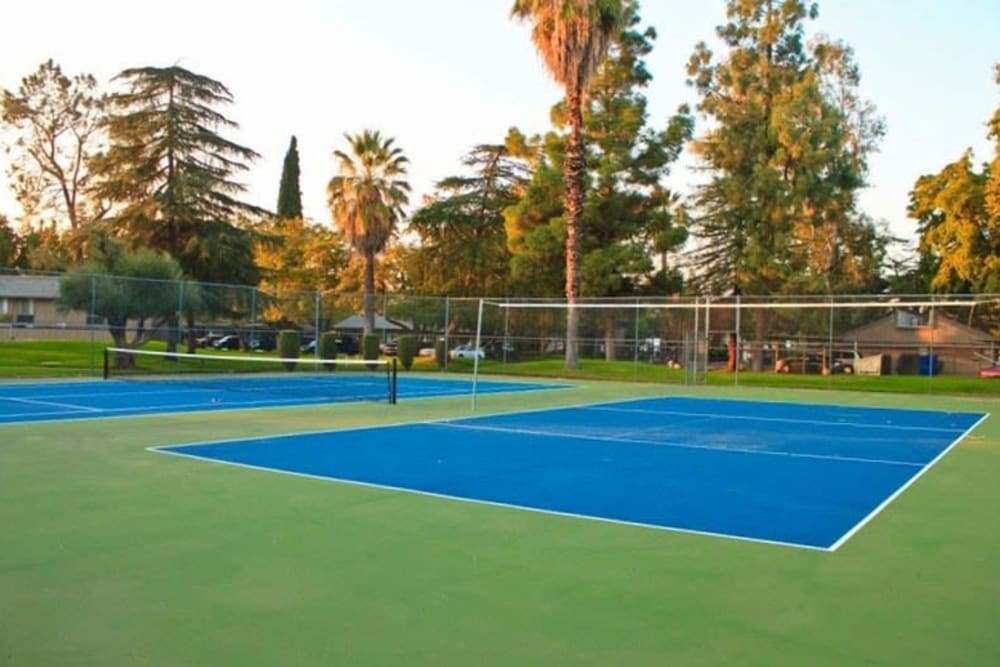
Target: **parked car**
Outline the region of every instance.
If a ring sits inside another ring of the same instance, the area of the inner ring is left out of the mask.
[[[359,353],[359,346],[357,338],[349,335],[336,338],[337,352],[338,355],[355,355]],[[304,353],[314,354],[316,349],[316,339],[312,339],[301,346],[300,350]]]
[[[213,344],[213,348],[224,350],[238,350],[242,347],[239,335],[227,335],[220,338]]]
[[[810,354],[803,356],[795,356],[778,360],[775,365],[775,372],[780,373],[808,373],[819,374],[824,372],[825,366],[825,358],[821,355]],[[834,358],[828,373],[852,375],[854,371],[853,361],[849,359]]]
[[[987,378],[1000,379],[1000,365],[996,365],[996,366],[984,368],[978,371],[978,376],[983,378]]]
[[[380,351],[382,355],[387,356],[396,356],[397,352],[397,345],[395,341],[388,341],[380,343]]]
[[[195,342],[198,347],[214,347],[216,342],[223,337],[221,334],[208,333],[209,334],[196,338]]]
[[[450,350],[449,355],[451,359],[485,359],[485,354],[482,348],[476,347],[470,344],[461,344]]]
[[[254,333],[247,342],[247,348],[252,351],[269,352],[276,350],[276,336],[272,333]]]

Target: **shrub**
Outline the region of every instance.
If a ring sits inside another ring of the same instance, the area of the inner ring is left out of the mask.
[[[325,332],[321,334],[319,341],[319,355],[321,359],[336,359],[338,354],[337,341],[337,337],[335,332]]]
[[[446,367],[448,350],[446,340],[443,338],[439,338],[435,345],[435,358],[440,369]]]
[[[374,334],[367,334],[362,337],[362,354],[364,359],[369,360],[378,359],[380,351],[379,337]]]
[[[407,371],[411,369],[417,352],[417,343],[415,337],[408,335],[404,335],[399,338],[397,344],[397,355],[402,366]]]
[[[278,332],[277,345],[277,349],[280,357],[287,359],[298,358],[300,349],[300,333],[296,330],[282,330]],[[285,362],[284,365],[287,370],[292,371],[296,367],[296,362]]]

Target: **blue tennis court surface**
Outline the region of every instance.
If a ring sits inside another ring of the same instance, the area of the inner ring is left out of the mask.
[[[825,550],[837,548],[985,418],[984,414],[848,407],[669,397],[395,426],[166,447],[157,451],[238,465],[547,512]]]
[[[386,379],[346,376],[332,382],[330,375],[323,377],[227,377],[211,381],[204,378],[160,380],[112,380],[0,384],[0,424],[12,423],[202,411],[314,405],[357,400],[387,400]],[[397,389],[399,400],[441,396],[471,395],[472,381],[400,374]],[[475,391],[480,394],[551,389],[558,385],[522,382],[480,381]]]

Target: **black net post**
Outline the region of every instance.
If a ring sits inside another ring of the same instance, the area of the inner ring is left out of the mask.
[[[396,404],[397,400],[397,362],[396,358],[392,358],[389,363],[387,369],[389,385],[389,404]]]

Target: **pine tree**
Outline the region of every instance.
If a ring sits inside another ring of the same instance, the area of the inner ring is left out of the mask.
[[[293,134],[284,159],[276,211],[277,217],[283,219],[301,218],[302,214],[302,206],[300,184],[300,176],[299,157],[296,138]]]
[[[109,97],[110,113],[106,123],[110,145],[107,152],[94,158],[93,169],[98,181],[96,193],[114,206],[109,221],[133,245],[161,250],[176,260],[186,276],[199,280],[240,283],[256,279],[250,231],[234,223],[242,216],[263,216],[266,212],[239,199],[246,189],[234,176],[248,169],[247,163],[259,157],[256,152],[224,138],[218,131],[238,127],[214,108],[232,103],[232,94],[222,83],[177,66],[163,68],[150,67],[124,70],[114,79],[125,84],[125,90]],[[168,350],[175,350],[174,326],[169,327]]]
[[[866,182],[867,158],[885,131],[872,106],[858,97],[859,72],[849,47],[821,38],[805,46],[805,23],[817,16],[817,4],[800,0],[728,0],[727,22],[716,30],[728,50],[720,62],[703,42],[698,45],[689,63],[690,82],[702,97],[697,109],[712,121],[709,130],[695,141],[694,150],[711,179],[696,191],[694,229],[697,245],[693,264],[703,288],[716,293],[770,294],[793,291],[837,291],[847,246],[842,239],[857,236],[864,221],[856,215],[857,194]]]

